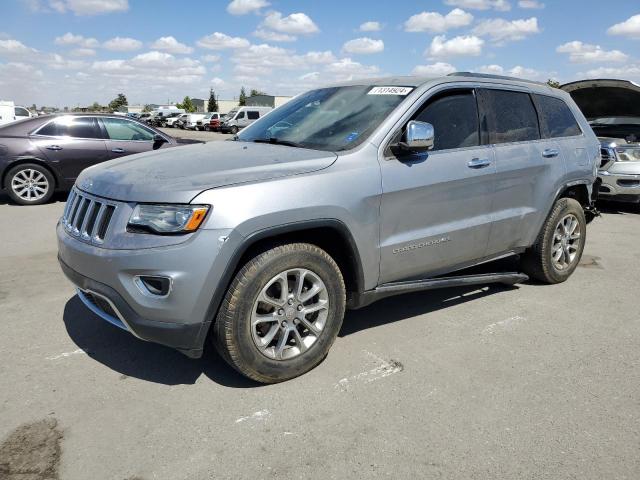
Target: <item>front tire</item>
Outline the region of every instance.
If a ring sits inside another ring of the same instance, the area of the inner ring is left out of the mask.
[[[236,126],[232,126],[230,129],[230,133],[235,135],[236,134],[238,133],[238,127]]]
[[[524,272],[532,278],[541,282],[549,284],[556,284],[566,281],[577,268],[584,249],[586,237],[586,220],[583,208],[579,202],[570,198],[560,198],[554,205],[539,234],[535,244],[525,252],[521,260],[521,266]]]
[[[5,186],[7,193],[14,202],[20,205],[38,205],[48,202],[51,198],[54,192],[55,181],[53,176],[49,170],[39,164],[31,163],[25,163],[17,166],[11,169],[7,174]]]
[[[314,245],[303,243],[280,245],[256,256],[247,262],[236,275],[220,308],[214,327],[214,339],[217,350],[230,365],[245,376],[262,383],[276,383],[302,375],[315,367],[325,358],[341,327],[345,309],[346,298],[344,281],[339,268],[333,259],[323,250]]]

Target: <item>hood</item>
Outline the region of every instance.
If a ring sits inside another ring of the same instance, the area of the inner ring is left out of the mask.
[[[596,79],[592,80],[583,80],[562,85],[561,89],[569,93],[587,119],[593,119],[601,117],[640,117],[640,85],[626,80],[604,79]]]
[[[78,178],[76,184],[79,188],[95,195],[122,201],[145,202],[188,203],[199,193],[208,189],[242,183],[261,181],[316,171],[329,167],[338,156],[331,152],[304,149],[278,145],[232,141],[214,141],[205,144],[163,149],[113,160],[85,169]]]

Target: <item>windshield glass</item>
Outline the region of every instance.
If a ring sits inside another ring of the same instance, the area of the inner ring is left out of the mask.
[[[353,86],[325,88],[310,91],[291,100],[245,129],[238,137],[239,141],[282,143],[304,148],[332,151],[338,151],[352,148],[365,141],[375,129],[405,98],[412,89],[411,87],[377,87],[375,86]]]

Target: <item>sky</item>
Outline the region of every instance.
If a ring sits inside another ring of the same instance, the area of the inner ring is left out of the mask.
[[[16,104],[61,107],[107,103],[122,91],[131,104],[178,102],[186,95],[206,99],[211,87],[222,100],[237,97],[241,86],[258,89],[274,95],[293,95],[318,86],[342,80],[393,75],[439,76],[455,71],[477,71],[545,81],[550,78],[563,82],[587,78],[621,78],[640,82],[640,0],[415,0],[411,1],[333,0],[0,0],[0,100],[13,100]]]

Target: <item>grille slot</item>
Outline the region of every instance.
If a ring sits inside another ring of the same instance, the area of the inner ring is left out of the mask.
[[[103,199],[87,195],[74,188],[68,198],[62,218],[62,224],[67,232],[87,242],[100,244],[104,241],[105,237],[108,233],[109,227],[117,206]]]

